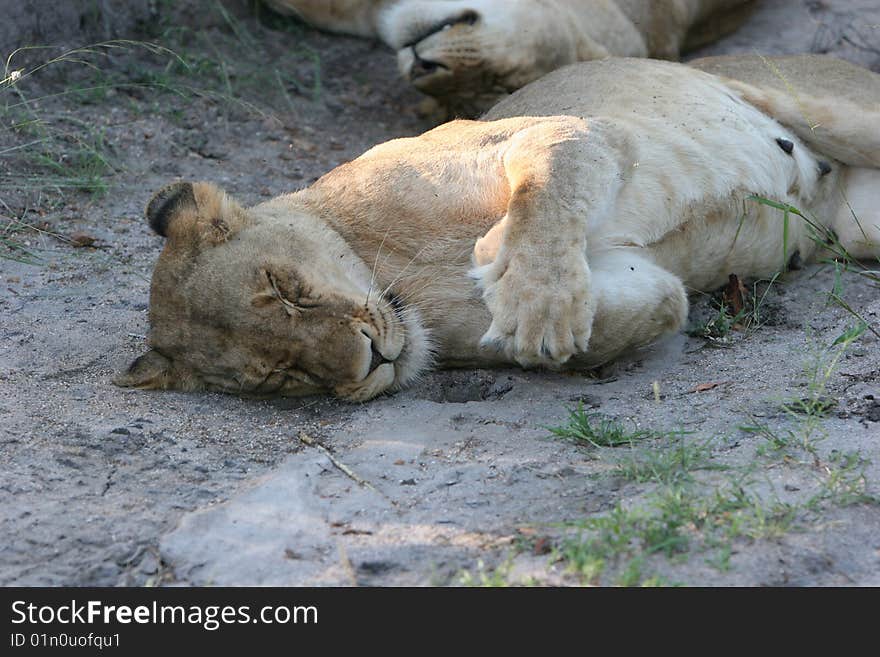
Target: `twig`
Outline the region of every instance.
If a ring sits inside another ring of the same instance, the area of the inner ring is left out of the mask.
[[[355,473],[350,468],[340,461],[325,447],[302,431],[299,435],[299,440],[304,444],[310,447],[314,447],[323,453],[331,462],[335,467],[359,485],[380,494],[384,497],[386,497],[371,484]]]

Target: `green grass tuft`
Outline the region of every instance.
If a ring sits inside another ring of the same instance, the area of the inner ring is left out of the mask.
[[[618,460],[614,472],[615,476],[638,483],[655,483],[668,485],[685,482],[691,479],[691,473],[698,470],[724,470],[726,467],[713,461],[711,448],[708,441],[700,442],[692,442],[685,439],[686,433],[680,433],[672,447],[655,447],[639,450],[632,449],[630,454]]]
[[[630,430],[617,420],[598,413],[585,412],[581,403],[578,407],[569,410],[569,416],[566,424],[556,427],[548,427],[549,431],[555,436],[581,445],[588,444],[598,448],[603,447],[617,447],[627,445],[657,436],[654,432],[643,430]]]

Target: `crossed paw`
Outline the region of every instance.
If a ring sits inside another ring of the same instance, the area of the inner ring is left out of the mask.
[[[483,298],[494,320],[480,342],[481,348],[502,353],[524,367],[543,365],[552,367],[564,365],[574,354],[587,351],[592,328],[594,304],[590,290],[590,275],[586,260],[581,253],[572,253],[556,259],[518,252],[507,254],[502,252],[493,263],[476,269],[473,274],[483,291]]]

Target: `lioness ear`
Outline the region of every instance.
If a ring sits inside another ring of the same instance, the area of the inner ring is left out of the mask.
[[[147,389],[165,389],[171,386],[171,360],[151,349],[133,361],[126,371],[119,374],[113,379],[113,383],[119,387]]]
[[[145,214],[152,229],[162,237],[168,237],[168,229],[171,222],[184,212],[197,213],[197,207],[192,182],[179,182],[167,185],[158,191],[152,198],[146,208]]]
[[[212,184],[203,182],[177,182],[163,187],[152,198],[146,208],[146,216],[150,226],[158,234],[173,240],[184,239],[215,245],[227,240],[246,224],[246,214],[242,208],[224,192]]]

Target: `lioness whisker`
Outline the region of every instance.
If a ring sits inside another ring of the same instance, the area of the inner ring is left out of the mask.
[[[393,313],[397,317],[402,319],[420,316],[418,312],[424,308],[430,307],[431,303],[427,302],[421,303],[412,303],[400,308],[396,308],[390,305],[383,308],[383,310]]]
[[[413,290],[397,291],[402,300],[407,300],[407,295],[411,296],[425,289],[436,282],[436,277],[430,277],[423,286]],[[407,278],[411,279],[419,277],[422,273],[436,266],[436,263],[432,262],[427,264],[419,270],[408,275]],[[406,269],[419,254],[417,254],[389,285],[383,293],[383,295],[396,283],[403,279],[403,275]],[[470,249],[466,249],[454,259],[456,259]]]
[[[370,282],[365,303],[364,308],[368,308],[371,293],[375,282],[375,278],[380,255],[391,228],[390,225],[386,230],[382,240],[377,250],[371,274]]]
[[[418,294],[436,283],[434,279],[430,279],[419,287],[398,293],[398,297],[409,307],[417,307],[421,303],[426,303],[427,300],[420,302],[412,299]]]
[[[433,285],[435,281],[428,281],[423,285],[415,289],[407,291],[406,293],[400,294],[395,293],[398,298],[403,304],[403,306],[398,314],[402,313],[407,310],[414,311],[424,307],[428,307],[432,305],[431,299],[417,300],[413,297]],[[388,308],[394,309],[393,305],[389,305]]]
[[[398,282],[403,276],[406,271],[419,256],[432,245],[429,243],[423,246],[410,260],[398,274],[381,293],[379,297],[384,297],[394,284]]]

